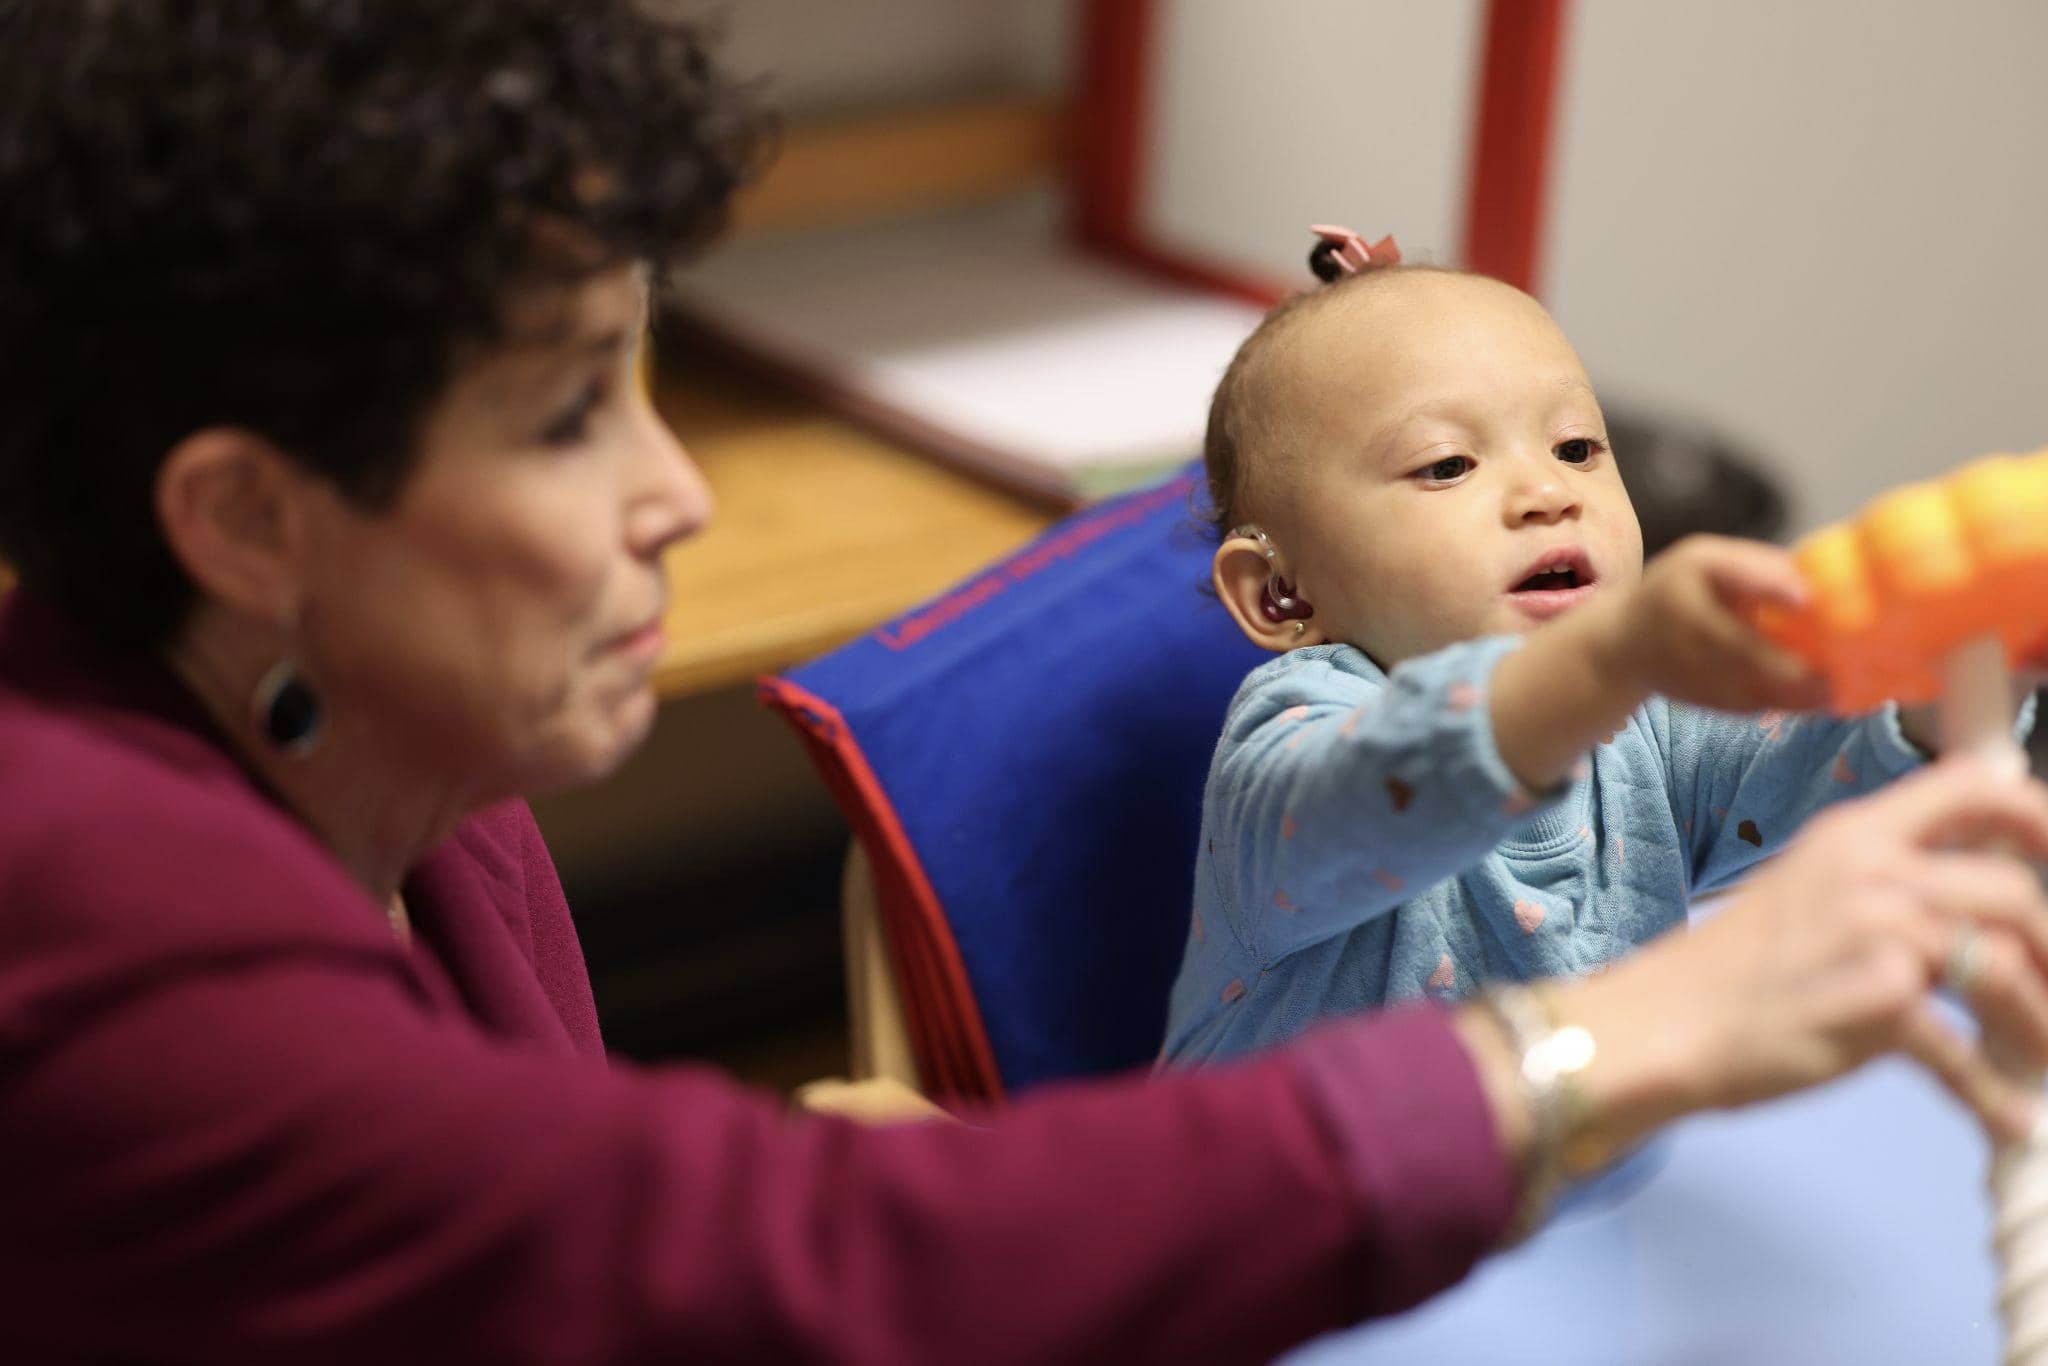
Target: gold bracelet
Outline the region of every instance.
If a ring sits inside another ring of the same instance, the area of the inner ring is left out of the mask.
[[[1478,998],[1518,1058],[1517,1075],[1531,1115],[1533,1133],[1522,1163],[1520,1199],[1510,1233],[1510,1242],[1520,1242],[1540,1225],[1563,1186],[1606,1164],[1615,1154],[1598,1133],[1590,1100],[1578,1076],[1596,1057],[1597,1047],[1591,1032],[1577,1024],[1560,1024],[1548,1000],[1532,987],[1506,984],[1484,993]]]

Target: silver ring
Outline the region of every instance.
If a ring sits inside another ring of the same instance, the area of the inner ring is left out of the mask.
[[[1985,936],[1980,927],[1973,923],[1966,922],[1958,927],[1952,940],[1943,970],[1943,984],[1951,992],[1963,998],[1970,995],[1982,974]]]

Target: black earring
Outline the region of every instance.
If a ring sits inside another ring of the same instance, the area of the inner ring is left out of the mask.
[[[258,730],[269,743],[293,758],[304,757],[317,747],[323,735],[324,705],[318,693],[299,671],[295,661],[288,656],[273,666],[258,684],[252,704],[253,719]]]

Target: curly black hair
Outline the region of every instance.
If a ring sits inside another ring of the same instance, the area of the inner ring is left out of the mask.
[[[367,508],[389,505],[410,469],[419,426],[465,345],[496,340],[508,300],[536,276],[535,224],[563,225],[593,247],[576,269],[643,260],[659,269],[683,259],[723,227],[728,199],[765,158],[773,127],[752,90],[716,69],[702,30],[662,0],[0,0],[0,551],[28,588],[113,645],[150,650],[174,635],[193,597],[156,527],[152,487],[162,459],[187,434],[217,424],[258,431]]]

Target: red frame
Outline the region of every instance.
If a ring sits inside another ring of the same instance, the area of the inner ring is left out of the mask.
[[[1491,0],[1488,5],[1462,248],[1465,266],[1536,293],[1566,0]],[[1184,281],[1269,305],[1289,291],[1276,283],[1162,250],[1147,241],[1140,224],[1149,98],[1149,64],[1159,17],[1159,0],[1086,0],[1081,14],[1074,164],[1074,231],[1079,240],[1099,253]]]
[[[1561,52],[1565,0],[1492,0],[1489,10],[1462,251],[1467,268],[1504,280],[1537,295],[1548,182],[1548,163]]]

